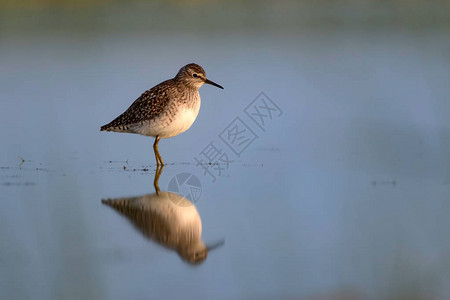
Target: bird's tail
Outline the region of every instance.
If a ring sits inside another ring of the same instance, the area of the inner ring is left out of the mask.
[[[100,131],[108,131],[109,127],[109,124],[108,124],[101,126]]]

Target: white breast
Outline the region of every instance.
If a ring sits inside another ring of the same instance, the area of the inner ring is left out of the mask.
[[[161,130],[159,136],[162,138],[167,138],[175,136],[189,129],[194,122],[198,114],[199,110],[185,109],[180,109],[175,117],[174,117],[172,122],[163,128]]]
[[[170,117],[163,113],[161,117],[155,120],[150,121],[146,124],[138,129],[138,133],[143,135],[152,136],[158,136],[161,138],[169,138],[177,135],[189,129],[194,122],[199,112],[201,102],[199,96],[196,102],[194,107],[179,106],[176,110],[171,111]]]

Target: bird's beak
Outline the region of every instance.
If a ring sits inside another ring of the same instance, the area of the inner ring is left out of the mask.
[[[224,89],[222,86],[216,83],[214,83],[214,82],[207,79],[205,79],[205,83],[215,86],[219,88]]]
[[[209,251],[213,250],[221,246],[225,243],[225,240],[221,240],[221,241],[216,242],[210,245],[207,245],[206,247],[208,250]]]

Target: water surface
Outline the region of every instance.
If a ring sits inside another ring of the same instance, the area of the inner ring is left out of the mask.
[[[233,33],[216,35],[212,32],[174,34],[78,32],[72,33],[3,33],[0,48],[1,150],[0,155],[0,287],[2,298],[83,299],[203,298],[224,299],[342,297],[356,299],[449,298],[450,205],[450,130],[449,112],[450,44],[447,30],[437,28],[424,31],[380,30],[367,31],[346,28],[314,31]],[[207,242],[225,240],[225,244],[210,252],[206,260],[195,268],[182,260],[176,253],[145,237],[125,218],[101,203],[102,199],[140,196],[153,193],[155,167],[151,138],[134,135],[99,132],[99,127],[121,113],[145,90],[174,75],[182,65],[195,61],[204,67],[209,78],[225,87],[224,91],[207,85],[201,88],[202,105],[199,117],[188,132],[158,144],[164,161],[168,163],[159,181],[161,189],[167,192],[170,181],[178,174],[189,173],[200,179],[201,195],[195,202],[203,226],[202,239]],[[253,140],[238,156],[220,137],[237,116],[254,133]],[[213,179],[196,161],[211,142],[232,162]],[[244,111],[262,91],[280,108],[261,128]]]

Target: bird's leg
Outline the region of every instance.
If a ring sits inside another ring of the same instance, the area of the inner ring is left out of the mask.
[[[159,185],[158,181],[164,167],[164,165],[160,166],[161,165],[157,165],[157,167],[154,180],[154,185],[157,195],[159,195],[160,191]]]
[[[160,139],[159,136],[156,136],[155,141],[153,145],[153,147],[155,155],[157,166],[161,165],[164,166],[164,164],[158,150],[158,143]]]

